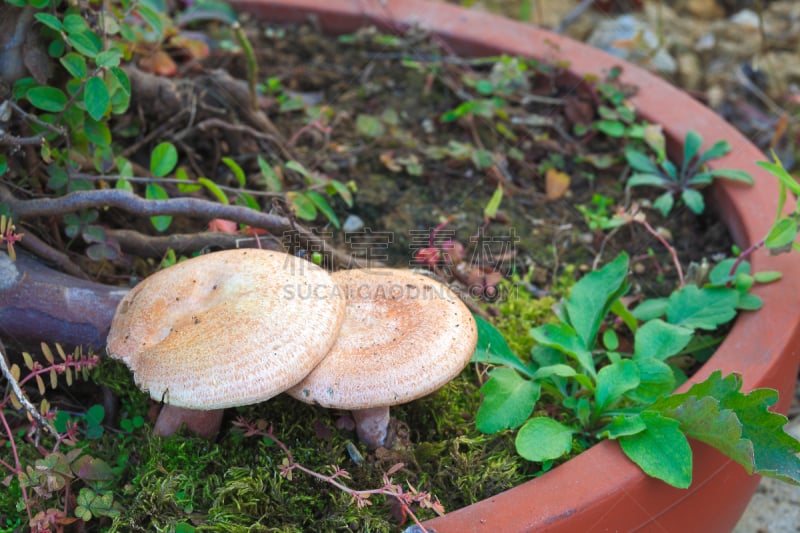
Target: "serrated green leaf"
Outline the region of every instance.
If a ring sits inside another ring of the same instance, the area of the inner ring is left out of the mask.
[[[667,323],[683,326],[692,329],[702,329],[713,330],[718,326],[732,320],[736,315],[736,307],[739,297],[737,290],[720,287],[713,287],[699,288],[693,285],[688,285],[672,293],[669,298],[669,303],[667,311]]]
[[[221,203],[225,205],[229,205],[229,200],[227,196],[217,184],[211,180],[207,178],[203,177],[198,177],[197,182],[203,186]]]
[[[746,394],[740,392],[742,381],[740,376],[733,374],[723,377],[720,371],[715,371],[706,380],[691,387],[687,392],[661,399],[650,407],[685,423],[687,435],[710,444],[741,464],[747,471],[795,483],[800,483],[800,442],[782,430],[788,420],[785,416],[768,410],[778,399],[777,391],[770,389],[758,389]],[[736,425],[741,428],[741,438],[737,439]]]
[[[64,109],[68,99],[64,92],[54,87],[45,86],[41,87],[34,87],[27,92],[27,97],[33,106],[44,111],[53,112],[60,112]]]
[[[540,396],[540,383],[522,377],[514,369],[503,367],[492,370],[489,374],[489,378],[481,388],[483,400],[477,412],[475,422],[478,430],[488,434],[493,434],[506,429],[515,429],[524,423],[530,416]]]
[[[642,325],[636,332],[634,342],[634,359],[653,358],[662,361],[680,352],[690,341],[694,333],[691,329],[667,323],[660,319],[653,319]]]
[[[679,422],[652,411],[644,411],[639,415],[646,426],[645,430],[632,435],[623,436],[618,439],[623,452],[647,474],[678,488],[686,488],[691,484],[692,466],[692,451],[687,439],[681,430]]]
[[[316,191],[307,191],[305,194],[313,203],[317,209],[325,215],[325,216],[336,229],[340,229],[341,227],[338,217],[330,205],[328,201],[323,195]]]
[[[490,364],[500,366],[507,366],[515,369],[528,376],[532,375],[533,369],[521,361],[511,350],[506,340],[494,325],[479,316],[473,315],[477,326],[478,338],[474,354],[471,359],[471,362]]]
[[[573,429],[550,418],[544,417],[537,417],[529,420],[519,429],[515,441],[516,449],[520,456],[530,461],[540,462],[558,459],[568,453],[572,448]]]
[[[175,146],[168,142],[162,142],[153,149],[150,160],[150,170],[154,177],[163,177],[169,174],[175,167],[178,160],[178,154]]]
[[[702,194],[698,191],[694,189],[684,189],[681,194],[681,198],[693,213],[698,215],[703,213],[705,206],[704,200]]]
[[[87,111],[92,118],[99,121],[105,114],[110,105],[110,97],[104,80],[98,76],[92,76],[86,83],[84,90],[84,103]]]
[[[595,396],[596,413],[602,413],[611,406],[627,392],[637,387],[640,383],[638,369],[633,361],[627,359],[623,359],[618,362],[607,365],[600,369],[597,373]]]

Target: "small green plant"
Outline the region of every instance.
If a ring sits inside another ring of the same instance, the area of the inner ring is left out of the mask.
[[[726,141],[719,141],[706,151],[699,153],[704,139],[697,133],[691,131],[686,134],[682,164],[678,167],[660,154],[656,162],[634,145],[630,144],[625,147],[625,159],[634,172],[625,183],[628,189],[639,186],[651,186],[667,190],[654,201],[653,206],[665,216],[669,214],[675,203],[676,195],[694,214],[701,214],[706,207],[702,194],[697,190],[711,184],[715,178],[724,178],[753,185],[753,179],[747,172],[736,169],[707,169],[704,165],[710,160],[719,158],[730,152],[732,146]]]
[[[532,351],[530,361],[524,361],[511,352],[501,335],[488,323],[479,319],[479,344],[473,361],[495,365],[482,389],[484,398],[475,420],[479,430],[488,433],[517,428],[516,449],[522,457],[546,465],[568,456],[574,448],[583,449],[603,438],[617,439],[626,455],[650,475],[677,487],[688,487],[691,482],[691,451],[686,437],[709,443],[744,466],[747,471],[800,483],[799,443],[781,430],[787,418],[766,410],[778,400],[775,390],[759,390],[746,394],[740,393],[741,379],[736,375],[722,376],[717,372],[682,395],[669,395],[686,378],[677,366],[670,365],[671,358],[691,352],[692,343],[700,330],[711,331],[733,319],[739,309],[758,309],[761,300],[746,292],[755,280],[744,262],[732,277],[729,273],[733,260],[718,265],[709,275],[710,283],[704,286],[686,285],[666,298],[646,302],[630,312],[621,301],[629,287],[627,282],[628,258],[624,252],[604,267],[589,274],[573,286],[569,296],[557,309],[558,322],[536,327],[529,332],[537,344]],[[627,330],[628,344],[621,342],[618,330]],[[536,407],[544,397],[551,408]]]

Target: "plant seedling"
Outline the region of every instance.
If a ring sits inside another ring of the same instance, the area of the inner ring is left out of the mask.
[[[627,180],[626,187],[651,186],[667,190],[654,201],[653,206],[666,217],[674,206],[676,196],[680,195],[680,199],[694,214],[701,214],[705,208],[703,196],[697,189],[710,185],[715,178],[724,178],[752,185],[754,180],[748,173],[737,169],[707,169],[703,166],[710,160],[719,158],[730,152],[732,146],[726,141],[719,141],[706,151],[699,153],[704,139],[697,133],[690,130],[686,136],[684,144],[683,162],[679,168],[666,158],[662,159],[658,164],[654,163],[649,156],[630,144],[625,147],[625,159],[634,172]]]
[[[686,353],[698,330],[713,330],[733,319],[738,309],[751,309],[760,307],[760,300],[746,292],[752,284],[748,263],[742,263],[732,278],[729,274],[730,262],[718,265],[710,274],[711,283],[705,286],[686,285],[667,298],[648,301],[630,312],[620,300],[630,287],[627,282],[628,256],[623,253],[600,270],[590,273],[574,285],[569,296],[557,310],[558,322],[537,327],[529,331],[537,344],[528,363],[518,358],[489,323],[479,319],[479,342],[472,361],[497,365],[482,388],[484,398],[476,416],[477,429],[489,434],[508,429],[518,429],[515,443],[518,454],[531,461],[547,463],[568,456],[577,443],[583,447],[600,438],[618,439],[624,453],[646,473],[678,488],[690,486],[692,458],[687,436],[708,443],[744,466],[746,470],[800,484],[800,443],[782,431],[786,417],[767,411],[777,400],[777,391],[762,389],[743,395],[739,375],[722,376],[719,371],[681,395],[669,395],[686,378],[678,368],[670,365],[671,358]],[[609,316],[614,314],[630,331],[633,349],[626,353]],[[536,407],[544,396],[559,415],[547,416]]]

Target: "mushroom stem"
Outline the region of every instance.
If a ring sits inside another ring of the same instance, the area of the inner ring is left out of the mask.
[[[154,434],[164,437],[174,434],[184,425],[192,432],[204,438],[214,438],[220,429],[224,413],[224,409],[206,410],[195,410],[164,404],[160,411],[154,427]]]
[[[373,407],[351,411],[354,420],[356,424],[356,430],[360,440],[371,450],[385,445],[390,417],[389,410],[389,406],[383,406],[381,407]]]

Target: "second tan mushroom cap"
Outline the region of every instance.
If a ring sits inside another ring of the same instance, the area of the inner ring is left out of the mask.
[[[474,351],[477,340],[477,328],[474,318],[464,303],[446,286],[424,275],[406,270],[383,268],[338,271],[332,275],[347,299],[346,314],[337,339],[327,356],[304,380],[286,392],[292,396],[307,403],[315,403],[325,407],[354,410],[405,403],[434,392],[455,377],[468,363]]]

